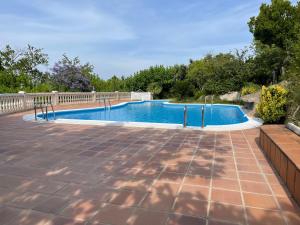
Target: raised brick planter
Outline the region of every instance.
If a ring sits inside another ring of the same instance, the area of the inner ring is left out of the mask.
[[[281,125],[268,125],[261,127],[260,133],[260,144],[264,152],[271,162],[286,185],[291,194],[300,206],[300,137]]]

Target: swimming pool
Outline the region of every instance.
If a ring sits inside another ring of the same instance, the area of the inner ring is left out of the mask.
[[[109,109],[101,107],[96,108],[75,110],[59,111],[55,113],[56,120],[65,120],[88,121],[100,121],[123,122],[162,124],[168,124],[183,125],[184,121],[184,107],[187,106],[187,126],[192,127],[201,127],[202,121],[202,111],[201,113],[202,104],[172,104],[167,101],[145,101],[141,102],[132,102],[124,103],[114,106]],[[239,106],[233,105],[210,104],[205,105],[204,116],[204,125],[209,126],[232,125],[237,124],[246,123],[249,119],[244,113]],[[49,112],[49,120],[53,120],[53,114]],[[41,118],[43,115],[37,115]]]

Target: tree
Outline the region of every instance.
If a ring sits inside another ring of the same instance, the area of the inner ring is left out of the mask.
[[[83,65],[82,66],[78,57],[76,57],[73,59],[68,58],[66,55],[63,55],[63,58],[55,64],[52,70],[52,78],[55,84],[58,88],[58,90],[66,91],[70,90],[71,91],[91,91],[92,89],[91,83],[90,80],[90,76],[93,70],[93,67],[89,64],[88,63]]]
[[[152,83],[150,83],[147,88],[147,91],[152,93],[154,96],[155,97],[159,96],[159,95],[161,92],[162,91],[162,87],[156,82]]]
[[[300,15],[297,15],[297,6],[293,6],[290,1],[284,0],[272,0],[270,5],[266,4],[265,3],[261,5],[259,15],[255,17],[250,18],[249,24],[250,32],[253,33],[255,40],[259,40],[262,44],[273,45],[283,49],[288,49],[291,45],[297,38],[297,34],[296,25]]]
[[[297,5],[292,5],[290,1],[282,0],[272,0],[270,5],[264,3],[261,5],[259,15],[251,18],[248,24],[251,32],[253,33],[256,53],[257,56],[255,60],[256,78],[256,82],[258,77],[261,78],[259,82],[263,82],[263,84],[268,84],[275,78],[280,81],[284,74],[286,69],[290,64],[292,47],[298,39],[300,28],[300,3]]]
[[[289,85],[288,86],[290,91],[289,100],[289,111],[288,109],[289,117],[290,119],[295,122],[298,120],[298,125],[300,125],[300,73],[300,35],[299,33],[299,38],[297,42],[293,45],[291,57],[291,62],[286,75],[285,78],[289,81]]]
[[[161,89],[161,91],[158,96],[159,98],[163,98],[168,96],[170,94],[170,90],[175,81],[174,77],[175,71],[173,67],[165,67],[161,65],[159,66],[152,66],[148,69],[142,70],[136,73],[132,76],[126,79],[126,85],[129,90],[134,91],[147,91],[148,88],[150,84],[155,83],[155,85],[157,89]]]
[[[28,45],[26,49],[16,50],[7,45],[5,48],[0,51],[0,79],[1,83],[0,92],[15,92],[21,89],[28,90],[33,90],[38,89],[38,86],[44,84],[48,79],[48,74],[41,71],[39,68],[44,65],[47,65],[48,61],[48,55],[43,53],[42,49],[38,49],[32,46]]]
[[[274,82],[281,81],[282,77],[281,74],[283,66],[286,65],[286,61],[285,63],[286,56],[284,50],[283,50],[275,45],[271,45],[271,46],[263,44],[257,41],[256,46],[256,54],[252,61],[253,65],[252,70],[253,68],[252,78],[252,82],[257,83],[262,85],[266,85],[271,83]]]
[[[232,91],[239,91],[243,84],[249,80],[250,74],[250,70],[246,61],[245,54],[236,55],[229,53],[225,54],[221,53],[215,56],[211,55],[207,55],[202,59],[193,61],[189,66],[187,75],[187,79],[194,84],[196,88],[200,90],[205,94],[223,94]]]
[[[171,91],[172,92],[174,97],[181,100],[186,97],[190,97],[193,96],[195,88],[192,83],[187,80],[179,80],[178,82],[177,80]]]

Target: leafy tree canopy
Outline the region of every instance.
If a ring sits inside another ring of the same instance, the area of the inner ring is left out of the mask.
[[[299,6],[293,6],[290,1],[282,0],[272,0],[270,5],[265,3],[261,5],[259,15],[250,19],[249,23],[250,32],[253,33],[255,39],[261,42],[262,44],[273,45],[283,49],[288,49],[291,45],[297,38],[299,18]]]

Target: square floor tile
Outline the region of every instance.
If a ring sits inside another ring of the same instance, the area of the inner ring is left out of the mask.
[[[201,177],[203,176],[191,175],[187,175],[186,177],[185,175],[184,182],[182,182],[186,185],[192,185],[205,186],[209,186],[210,184],[211,178]]]
[[[40,211],[46,213],[51,213],[55,214],[59,212],[68,202],[69,201],[67,198],[57,197],[51,197],[46,200],[40,203],[34,207],[34,210]]]
[[[224,189],[236,191],[238,191],[240,190],[238,181],[234,179],[227,179],[217,178],[213,178],[212,185],[213,188]]]
[[[273,197],[272,196],[264,195],[249,193],[243,193],[245,204],[246,206],[260,208],[272,210],[274,210],[278,209],[277,205]]]
[[[42,193],[31,192],[27,192],[25,193],[21,193],[21,194],[17,196],[8,203],[6,204],[13,206],[30,209],[34,208],[35,206],[47,200],[48,199],[48,195],[40,194]]]
[[[65,217],[72,218],[76,220],[87,220],[92,218],[98,211],[102,206],[104,204],[90,199],[83,200],[85,199],[78,199],[70,202],[59,214]]]
[[[207,201],[208,199],[209,192],[209,188],[204,186],[185,185],[183,185],[179,193],[179,196],[182,198],[192,199],[205,200]]]
[[[181,183],[184,176],[183,174],[174,173],[164,172],[163,172],[158,179],[159,181],[168,182]]]
[[[133,211],[133,208],[130,208],[113,205],[107,204],[103,205],[99,210],[99,211],[91,221],[92,221],[92,224],[104,224],[121,225],[125,225],[129,223],[127,222],[131,215]]]
[[[178,197],[175,202],[174,209],[173,209],[175,213],[183,214],[184,215],[188,216],[201,217],[205,217],[207,214],[207,205],[208,207],[207,201],[203,201],[194,199],[190,199],[179,197]]]
[[[278,211],[265,210],[261,209],[247,208],[246,210],[247,214],[248,222],[249,225],[264,225],[268,224],[273,225],[281,225],[285,224],[285,222],[280,212]]]
[[[154,193],[149,193],[145,199],[143,201],[141,205],[141,207],[148,209],[157,210],[170,211],[173,205],[175,199],[174,196],[169,195],[160,193],[152,192]]]
[[[262,194],[266,194],[271,195],[272,193],[270,189],[266,183],[262,183],[249,181],[241,181],[241,185],[242,191],[247,192],[258,193]]]
[[[227,221],[228,222],[236,223],[240,223],[244,224],[245,222],[245,217],[244,210],[242,206],[238,206],[234,205],[219,203],[211,203],[210,211],[209,214],[209,218]]]
[[[153,192],[161,193],[168,196],[176,196],[179,190],[180,186],[180,184],[178,183],[173,183],[158,181],[156,181],[152,186],[150,190]]]
[[[86,222],[84,221],[73,220],[73,219],[61,217],[59,216],[57,217],[56,217],[52,219],[50,224],[53,225],[86,225]]]
[[[127,222],[131,225],[164,225],[167,219],[167,214],[160,212],[156,212],[148,210],[140,209],[136,209],[131,215]]]
[[[180,215],[173,214],[169,215],[168,219],[165,225],[206,225],[206,220],[202,218],[198,218],[189,216],[181,215]]]
[[[211,196],[211,201],[225,203],[237,205],[242,205],[241,193],[236,191],[232,191],[216,189],[212,189]]]
[[[146,194],[145,192],[132,191],[124,190],[120,190],[111,193],[111,197],[109,198],[108,202],[113,204],[125,206],[135,206],[139,205],[139,204]]]
[[[240,180],[245,181],[250,181],[261,182],[265,182],[264,177],[263,178],[262,174],[258,173],[242,172],[239,172],[239,176]]]
[[[21,210],[9,207],[0,207],[0,224],[5,224],[3,225],[9,224],[10,221],[14,220],[14,218],[16,218],[19,214]]]

